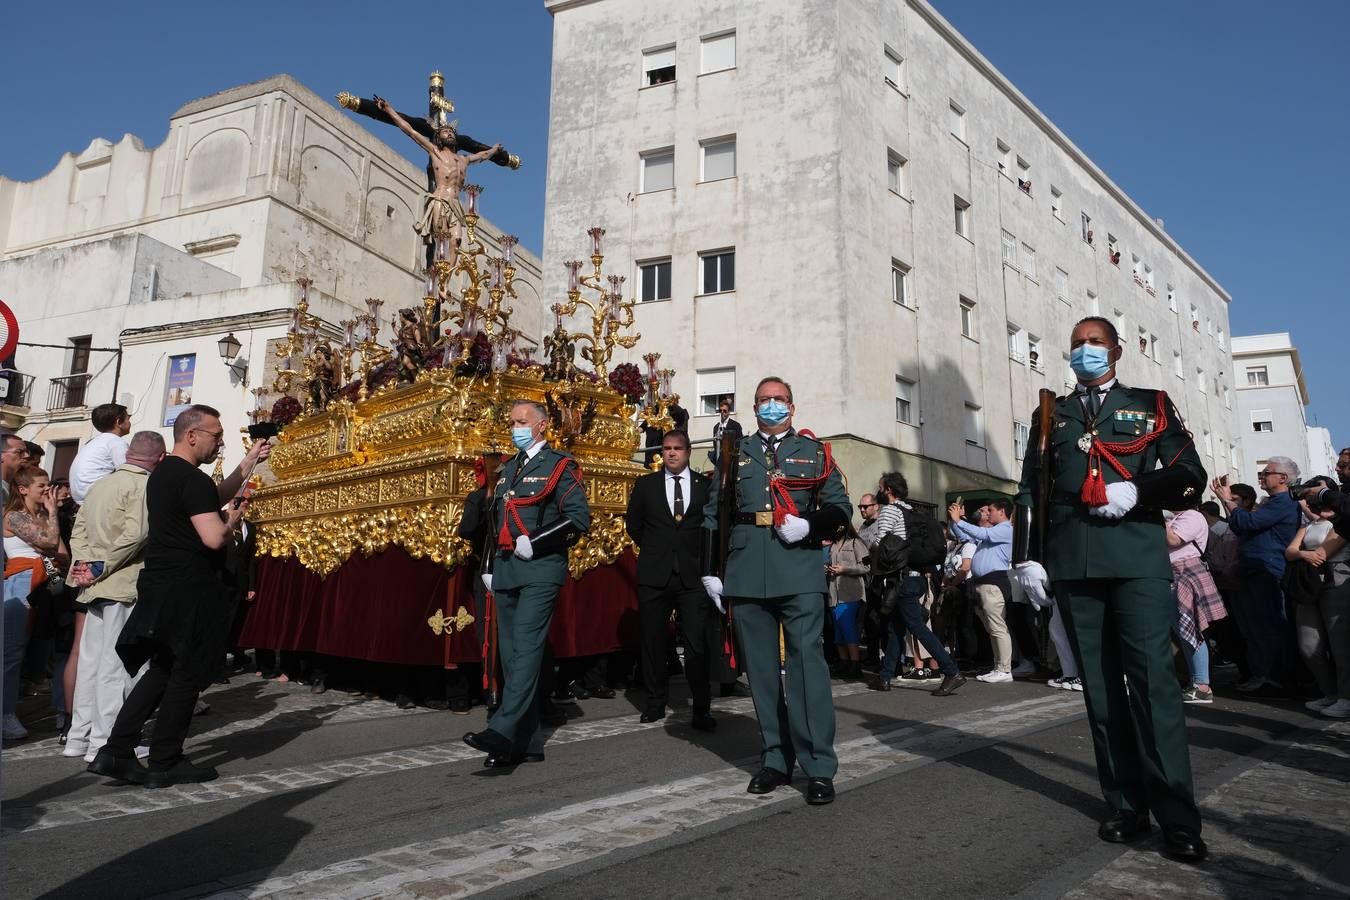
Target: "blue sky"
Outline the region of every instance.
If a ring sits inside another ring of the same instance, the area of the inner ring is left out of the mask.
[[[1350,403],[1339,368],[1348,300],[1344,217],[1350,206],[1350,100],[1350,55],[1343,50],[1350,27],[1350,1],[1332,0],[1272,4],[1250,0],[1148,0],[1112,5],[1084,0],[936,0],[935,6],[1074,141],[1230,291],[1233,334],[1290,331],[1301,353],[1312,399],[1309,417],[1330,428],[1338,446],[1350,442]],[[341,90],[386,96],[405,109],[421,109],[428,71],[442,68],[464,131],[489,143],[499,141],[526,161],[517,173],[486,165],[475,170],[487,214],[538,251],[542,229],[552,23],[539,0],[368,3],[238,2],[223,6],[154,2],[114,5],[79,1],[61,4],[17,3],[8,8],[0,73],[9,101],[0,142],[0,174],[21,180],[40,177],[66,152],[79,152],[96,136],[116,140],[129,131],[153,146],[163,140],[171,112],[190,99],[285,71],[329,99]],[[414,158],[408,145],[389,132],[385,138]]]

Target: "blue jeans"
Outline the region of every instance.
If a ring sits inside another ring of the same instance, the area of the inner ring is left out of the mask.
[[[31,591],[32,571],[24,571],[4,579],[3,610],[3,715],[14,715],[17,710],[19,695],[21,672],[28,636],[29,595]]]
[[[1177,641],[1192,677],[1193,685],[1210,685],[1209,666],[1209,652],[1207,642],[1203,634],[1199,635],[1199,646],[1192,648],[1182,637],[1180,631],[1180,610],[1177,604],[1177,591],[1173,582],[1172,591],[1174,607],[1173,633],[1177,636]]]
[[[919,642],[939,664],[939,669],[945,677],[959,674],[959,667],[925,622],[922,600],[926,592],[926,582],[922,576],[905,576],[900,585],[898,602],[885,625],[887,640],[880,676],[882,680],[889,680],[895,676],[902,655],[903,639],[906,633],[912,633]]]

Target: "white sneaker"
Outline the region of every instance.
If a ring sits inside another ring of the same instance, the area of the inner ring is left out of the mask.
[[[84,741],[80,741],[68,740],[62,751],[62,756],[70,758],[84,757],[91,752],[88,743]]]
[[[1022,676],[1029,676],[1034,674],[1036,670],[1035,664],[1031,661],[1027,659],[1023,659],[1017,665],[1013,667],[1010,674],[1015,677]]]
[[[1074,677],[1066,678],[1064,687],[1068,690],[1075,691],[1080,693],[1084,691],[1083,685],[1081,677]]]
[[[1067,685],[1063,683],[1067,680],[1063,676],[1059,676],[1046,680],[1046,686],[1053,689],[1066,689]]]
[[[1335,703],[1321,710],[1321,714],[1328,717],[1340,719],[1350,719],[1350,699],[1341,698],[1337,699]]]
[[[990,670],[992,671],[976,676],[976,680],[985,683],[1008,683],[1014,680],[1012,673],[995,670]]]
[[[4,715],[2,722],[0,722],[0,736],[5,740],[18,740],[28,737],[28,731],[24,727],[15,714]]]
[[[84,762],[88,763],[92,763],[97,755],[97,750],[90,749],[84,754],[83,758]]]

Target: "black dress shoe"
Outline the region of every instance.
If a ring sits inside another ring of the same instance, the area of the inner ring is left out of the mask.
[[[450,702],[450,710],[453,714],[460,715],[468,715],[471,710],[471,704],[468,699],[458,698]]]
[[[955,693],[967,680],[963,674],[959,674],[944,677],[939,688],[932,692],[933,696],[949,696]]]
[[[1165,841],[1164,854],[1169,857],[1179,861],[1197,863],[1203,861],[1207,856],[1207,848],[1204,842],[1198,834],[1183,826],[1164,827],[1164,837]]]
[[[590,697],[601,699],[613,699],[616,695],[616,691],[607,685],[603,685],[598,688],[587,689]]]
[[[752,777],[747,787],[747,792],[754,794],[765,794],[770,793],[780,786],[790,784],[790,777],[786,774],[770,767],[764,767]]]
[[[508,738],[490,729],[486,729],[482,731],[466,733],[463,737],[464,742],[475,749],[490,755],[501,756],[511,756],[514,750],[512,743]]]
[[[408,695],[399,693],[396,697],[395,702],[397,707],[401,709],[407,709],[414,708],[416,705],[415,701]]]
[[[715,730],[717,726],[717,720],[708,712],[695,712],[691,718],[691,726],[696,729],[701,731],[710,732]]]
[[[1098,835],[1101,840],[1114,843],[1128,843],[1146,834],[1151,826],[1147,812],[1117,811],[1099,826]]]
[[[664,707],[657,708],[655,707],[649,707],[640,715],[640,723],[649,723],[659,721],[666,718],[667,713]]]
[[[883,692],[892,690],[892,686],[890,680],[879,675],[875,680],[869,682],[868,687],[870,690],[881,691]]]
[[[122,757],[116,756],[106,748],[99,751],[92,762],[88,765],[86,771],[123,782],[135,784],[146,784],[147,771],[134,756]]]
[[[327,692],[328,688],[324,679],[317,679],[312,684],[309,691],[313,694],[321,694]]]
[[[831,803],[835,796],[835,790],[831,778],[813,777],[808,780],[807,793],[807,803],[813,805],[823,805]]]
[[[489,768],[502,768],[513,767],[523,763],[532,762],[543,762],[545,758],[544,753],[505,754],[497,754],[489,755],[484,761],[484,767]]]
[[[444,699],[428,699],[425,704],[426,708],[439,711],[443,711],[448,709],[450,705],[449,701]]]
[[[161,788],[178,784],[207,782],[218,778],[218,772],[214,767],[197,765],[184,756],[180,756],[172,766],[162,769],[152,768],[147,772],[145,783],[148,788]]]

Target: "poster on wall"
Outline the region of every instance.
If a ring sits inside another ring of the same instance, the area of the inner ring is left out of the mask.
[[[195,368],[195,353],[170,357],[165,391],[163,427],[171,426],[178,415],[193,403],[192,396]]]

